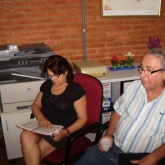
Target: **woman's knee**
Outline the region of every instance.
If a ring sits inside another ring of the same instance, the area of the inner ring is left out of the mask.
[[[33,142],[38,142],[40,139],[39,135],[27,130],[23,130],[20,136],[20,138],[21,144],[25,144],[28,143],[29,144]]]

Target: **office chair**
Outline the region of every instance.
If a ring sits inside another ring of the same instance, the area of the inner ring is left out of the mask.
[[[108,121],[104,123],[97,129],[96,139],[97,143],[101,137],[102,137],[104,133],[107,129],[109,124],[109,121]],[[165,158],[161,160],[156,164],[159,165],[165,165]],[[118,159],[122,158],[124,155],[123,155],[119,157],[118,158]],[[145,155],[146,154],[147,156],[148,153],[140,153]],[[119,165],[121,161],[119,160]],[[130,158],[129,154],[128,157]],[[140,156],[139,154],[137,157]],[[125,157],[124,159],[126,159]],[[126,160],[125,161],[126,163]]]
[[[87,98],[87,107],[88,119],[85,127],[70,135],[67,144],[65,148],[58,150],[55,151],[50,154],[43,159],[44,162],[49,165],[65,165],[69,163],[75,162],[84,152],[87,148],[96,143],[98,142],[96,141],[92,142],[92,141],[88,139],[85,135],[91,132],[95,133],[97,129],[100,125],[100,121],[102,104],[102,85],[100,81],[96,78],[86,74],[81,73],[78,73],[74,74],[74,79],[73,81],[80,84],[86,92]],[[99,139],[98,136],[97,139]]]

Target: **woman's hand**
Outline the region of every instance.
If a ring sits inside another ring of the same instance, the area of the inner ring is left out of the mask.
[[[44,117],[42,117],[38,119],[38,125],[42,128],[49,128],[52,124],[48,121],[50,120],[48,120]]]
[[[59,141],[65,137],[68,136],[68,132],[64,129],[57,129],[57,132],[59,133],[53,133],[53,137],[54,136],[53,140],[58,141]]]
[[[111,136],[103,136],[99,141],[98,146],[102,153],[103,151],[103,149],[101,141],[102,139],[106,138],[110,139],[111,142],[110,147],[111,148],[113,144],[113,137]]]

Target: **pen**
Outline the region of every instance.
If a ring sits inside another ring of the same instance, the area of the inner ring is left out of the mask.
[[[55,133],[59,133],[63,128],[60,129],[55,132]]]
[[[51,139],[54,139],[55,136],[52,134],[50,135]],[[60,129],[55,132],[55,133],[59,133],[63,128]]]

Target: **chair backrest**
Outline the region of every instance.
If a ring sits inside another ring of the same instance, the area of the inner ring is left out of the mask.
[[[81,85],[86,92],[87,98],[87,107],[88,119],[86,125],[87,126],[93,123],[98,122],[100,121],[101,113],[102,104],[103,88],[101,82],[96,78],[92,76],[85,74],[81,73],[78,73],[74,74],[74,79],[73,81]]]

